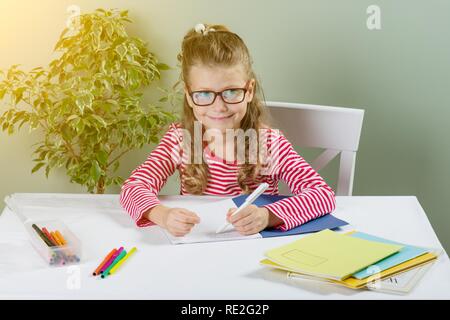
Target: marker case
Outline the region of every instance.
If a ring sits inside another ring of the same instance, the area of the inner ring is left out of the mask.
[[[24,225],[30,237],[32,245],[48,265],[54,267],[71,265],[80,263],[82,257],[81,242],[61,220],[45,220],[39,221],[35,221],[27,221]],[[66,245],[58,246],[48,246],[31,225],[36,224],[41,230],[45,228],[50,232],[58,230],[67,242]]]

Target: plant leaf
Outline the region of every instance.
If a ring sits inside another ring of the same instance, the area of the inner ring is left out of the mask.
[[[46,164],[42,162],[34,166],[31,172],[31,173],[35,173],[37,171]]]

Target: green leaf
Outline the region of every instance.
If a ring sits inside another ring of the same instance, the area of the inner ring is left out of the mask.
[[[98,153],[97,151],[96,157],[99,163],[103,166],[107,165],[108,159],[108,153],[106,151],[102,150],[101,149]]]
[[[26,118],[22,120],[18,127],[18,130],[20,130],[23,125],[29,120],[27,119]]]
[[[77,115],[72,115],[68,117],[66,121],[67,122],[69,122],[75,119],[77,119],[80,117]]]
[[[64,38],[65,34],[70,30],[68,28],[64,28],[64,29],[61,33],[59,38],[61,39]]]
[[[156,67],[160,70],[169,70],[172,68],[166,64],[162,63],[157,63]]]
[[[15,104],[19,103],[22,99],[24,91],[28,88],[25,87],[20,87],[13,91],[15,98]]]
[[[47,178],[48,178],[49,174],[51,169],[49,165],[48,167],[47,165],[45,173]]]
[[[109,38],[113,38],[114,33],[114,29],[111,23],[108,23],[106,26],[106,32]]]
[[[122,61],[125,56],[127,52],[127,48],[123,43],[119,45],[115,48],[115,50],[119,55]]]
[[[65,122],[61,127],[61,134],[64,140],[69,141],[71,140],[72,136],[72,131],[70,127]]]
[[[76,125],[76,129],[79,136],[82,132],[83,132],[85,127],[85,123],[84,120],[80,119],[79,120]]]
[[[95,114],[92,114],[91,117],[95,119],[98,123],[104,127],[107,127],[107,124],[103,118]]]
[[[101,175],[102,171],[97,161],[94,160],[91,167],[90,172],[90,177],[96,182],[98,181]]]
[[[42,162],[34,166],[31,172],[32,173],[36,172],[37,171],[46,164]]]
[[[83,114],[85,109],[87,108],[91,108],[94,97],[90,92],[88,92],[81,95],[76,98],[75,103],[79,109],[81,113],[82,114]]]

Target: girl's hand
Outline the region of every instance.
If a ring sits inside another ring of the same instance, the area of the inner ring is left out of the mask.
[[[200,222],[200,218],[193,212],[183,208],[168,208],[164,216],[163,221],[163,227],[171,234],[175,236],[180,237],[184,236],[189,233],[194,226]]]
[[[262,207],[258,207],[254,205],[249,205],[244,209],[237,214],[233,216],[230,215],[238,209],[234,208],[228,210],[227,217],[227,221],[231,223],[240,234],[245,235],[250,235],[255,234],[264,229],[269,225],[269,209]]]

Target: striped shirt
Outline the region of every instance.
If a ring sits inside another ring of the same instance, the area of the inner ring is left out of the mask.
[[[270,185],[263,194],[279,195],[278,182],[283,181],[288,185],[293,195],[265,206],[268,210],[284,222],[276,228],[283,230],[288,230],[331,212],[335,209],[335,196],[333,191],[316,171],[296,152],[291,144],[279,130],[266,129],[261,137],[266,144],[266,155],[265,160],[266,166],[260,175],[260,182],[249,184],[251,190],[256,189],[259,183],[265,182]],[[120,202],[122,206],[135,222],[138,227],[145,227],[155,224],[144,217],[144,213],[160,203],[157,196],[169,177],[177,170],[182,173],[188,158],[182,147],[183,135],[183,129],[179,123],[173,123],[154,150],[149,155],[145,162],[136,168],[122,186],[120,196]],[[218,157],[207,146],[203,150],[203,160],[208,164],[208,182],[203,195],[237,196],[243,193],[237,181],[239,166],[237,161],[228,161]],[[188,195],[181,178],[180,195]]]

